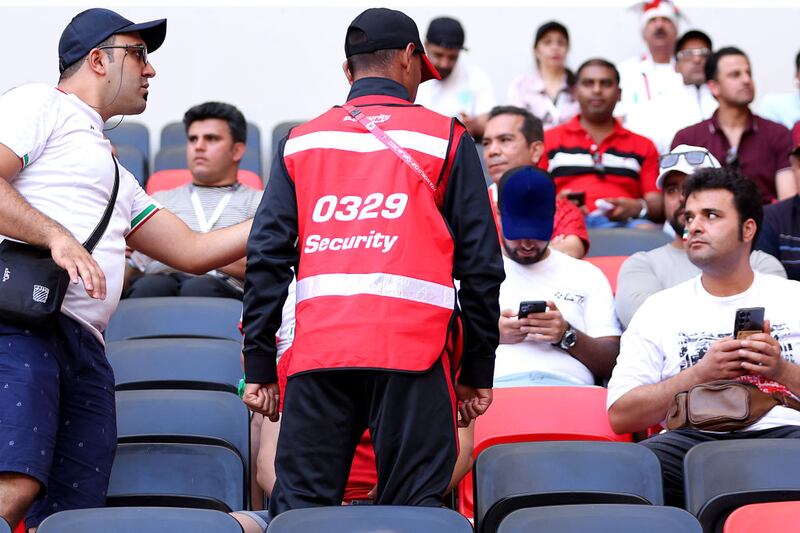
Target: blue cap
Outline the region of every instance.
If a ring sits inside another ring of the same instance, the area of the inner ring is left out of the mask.
[[[498,206],[501,218],[503,236],[509,240],[530,239],[544,241],[551,240],[554,222],[556,193],[553,180],[547,172],[531,166],[525,166],[508,170],[501,178],[498,184]]]
[[[85,56],[96,46],[113,35],[123,33],[139,32],[147,47],[147,52],[153,52],[162,45],[166,35],[166,19],[162,19],[136,24],[111,10],[99,8],[93,8],[82,12],[74,17],[64,30],[59,41],[59,70],[62,74],[66,69]]]

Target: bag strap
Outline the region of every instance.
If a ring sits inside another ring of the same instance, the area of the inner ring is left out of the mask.
[[[388,148],[410,168],[414,171],[421,180],[432,192],[436,192],[437,188],[414,158],[409,154],[373,121],[369,120],[365,113],[358,108],[350,104],[345,104],[340,106],[347,111],[353,119],[354,119]]]
[[[770,395],[777,401],[777,405],[781,405],[792,409],[800,411],[800,401],[791,396],[785,395],[775,392]]]
[[[110,220],[116,202],[119,185],[119,167],[116,159],[112,154],[112,161],[114,162],[115,172],[115,180],[110,199],[102,218],[92,233],[83,244],[84,248],[91,254],[96,245],[99,241],[106,229]]]

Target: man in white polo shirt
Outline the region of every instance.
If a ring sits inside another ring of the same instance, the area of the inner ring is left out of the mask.
[[[249,222],[207,234],[195,234],[178,218],[149,198],[126,169],[119,167],[118,194],[108,226],[91,255],[80,245],[97,225],[110,200],[115,181],[115,163],[102,127],[111,116],[143,113],[154,71],[146,56],[164,43],[166,19],[135,24],[112,11],[92,8],[77,15],[66,27],[59,42],[60,79],[57,88],[40,83],[20,86],[0,96],[0,238],[9,238],[50,250],[54,261],[67,270],[71,279],[60,314],[46,328],[0,320],[0,425],[3,437],[0,447],[0,516],[14,526],[25,515],[26,528],[35,528],[47,515],[66,509],[103,506],[116,444],[113,372],[105,357],[102,333],[117,304],[122,286],[125,244],[185,271],[201,273],[243,257]]]

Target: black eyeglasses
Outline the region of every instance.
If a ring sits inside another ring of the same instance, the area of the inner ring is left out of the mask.
[[[135,56],[141,61],[143,65],[148,65],[147,50],[145,45],[138,44],[140,45],[112,45],[102,46],[97,48],[98,50],[113,49],[125,49],[126,56],[131,50]]]
[[[708,155],[708,152],[696,150],[698,151],[690,151],[678,153],[670,153],[660,156],[659,160],[660,168],[665,169],[676,166],[679,162],[680,158],[683,156],[687,163],[692,166],[700,166]]]

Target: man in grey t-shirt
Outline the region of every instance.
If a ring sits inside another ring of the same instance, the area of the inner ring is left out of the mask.
[[[154,198],[184,221],[192,230],[205,233],[253,218],[260,202],[262,192],[241,185],[237,178],[240,162],[244,154],[247,130],[245,118],[237,108],[227,103],[208,102],[189,108],[183,119],[187,134],[187,163],[192,176],[192,182],[184,186],[154,194]],[[242,298],[245,258],[221,268],[198,276],[179,271],[137,252],[132,255],[128,271],[131,281],[124,297],[130,298],[164,296],[200,296]]]
[[[615,303],[618,317],[623,327],[627,327],[636,311],[649,296],[664,289],[669,288],[700,274],[700,270],[690,262],[685,249],[683,236],[684,230],[682,186],[686,176],[701,168],[720,168],[719,161],[704,148],[681,144],[660,158],[660,172],[656,183],[664,196],[665,215],[676,235],[672,242],[648,252],[638,252],[626,260],[620,269]],[[749,259],[753,269],[764,274],[772,274],[786,278],[786,273],[779,261],[770,255],[759,251],[753,251]]]

